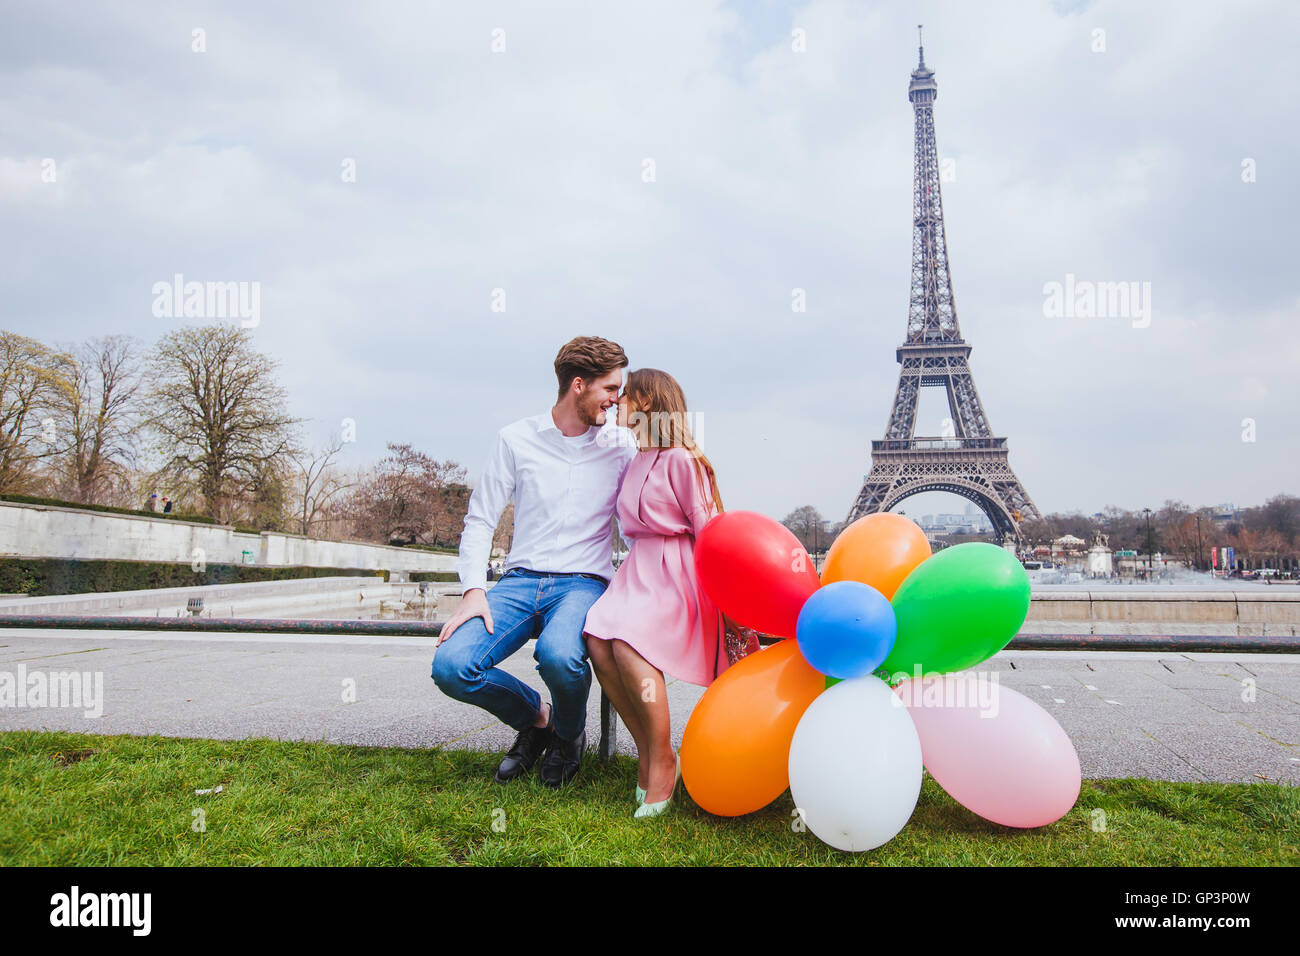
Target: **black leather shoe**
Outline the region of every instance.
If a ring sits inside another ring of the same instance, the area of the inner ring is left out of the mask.
[[[542,729],[534,726],[521,731],[495,773],[495,780],[499,783],[506,783],[529,771],[554,740],[553,712],[549,717],[547,726]]]
[[[586,746],[586,735],[585,729],[576,741],[565,741],[553,735],[551,745],[542,761],[539,773],[542,783],[553,788],[558,788],[571,779],[578,773]]]

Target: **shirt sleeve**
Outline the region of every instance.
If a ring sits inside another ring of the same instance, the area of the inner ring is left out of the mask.
[[[460,541],[457,569],[462,586],[462,594],[472,588],[486,589],[486,568],[490,554],[492,538],[501,515],[513,496],[515,485],[515,461],[513,453],[502,431],[498,435],[481,478],[471,495]]]
[[[701,485],[702,466],[698,466],[694,457],[688,450],[674,451],[668,455],[667,467],[669,484],[693,534],[696,538],[707,523],[716,513],[716,506],[713,500],[711,487],[707,489]],[[702,475],[707,483],[708,475],[705,471]]]

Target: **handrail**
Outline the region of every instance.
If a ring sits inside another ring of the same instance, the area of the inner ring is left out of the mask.
[[[336,634],[386,635],[391,636],[439,636],[443,626],[442,622],[368,620],[181,617],[105,616],[6,614],[0,616],[0,628],[122,630],[239,633]]]
[[[1006,646],[1006,650],[1081,650],[1104,651],[1165,651],[1181,653],[1207,652],[1212,653],[1234,652],[1239,653],[1300,653],[1300,637],[1284,635],[1269,636],[1209,635],[1139,635],[1115,634],[1091,635],[1065,634],[1055,635],[1039,634],[1018,636]]]
[[[158,617],[0,614],[0,628],[168,631],[203,633],[268,633],[337,635],[342,634],[431,637],[440,635],[443,622],[384,620]],[[1056,650],[1067,649],[1109,651],[1235,652],[1240,653],[1300,653],[1300,636],[1279,635],[1265,636],[1217,635],[1035,634],[1017,636],[1005,647],[1009,650]]]

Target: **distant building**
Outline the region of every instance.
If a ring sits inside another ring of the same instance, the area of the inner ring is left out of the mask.
[[[1054,557],[1061,557],[1081,554],[1085,549],[1086,541],[1073,535],[1067,534],[1053,540],[1051,552]]]
[[[1240,512],[1233,503],[1224,503],[1214,507],[1212,513],[1212,520],[1223,523],[1238,520]]]
[[[919,522],[920,527],[929,535],[962,534],[981,534],[993,532],[992,524],[985,514],[972,506],[967,506],[965,514],[947,513],[922,516]]]

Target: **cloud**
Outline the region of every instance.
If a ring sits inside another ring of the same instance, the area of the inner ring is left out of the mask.
[[[707,444],[731,506],[781,515],[806,502],[842,518],[869,466],[869,441],[881,437],[897,378],[894,349],[904,336],[910,260],[912,114],[905,88],[916,58],[914,22],[926,21],[926,62],[938,72],[938,151],[956,164],[943,193],[957,309],[989,420],[1011,442],[1013,466],[1043,510],[1229,499],[1252,502],[1293,486],[1300,436],[1283,422],[1300,397],[1289,235],[1298,200],[1287,178],[1298,157],[1294,124],[1279,121],[1298,92],[1287,43],[1300,16],[1284,3],[927,4],[916,9],[843,3],[725,4],[682,0],[645,7],[579,4],[520,5],[313,4],[310,14],[250,3],[23,9],[0,41],[6,97],[0,109],[0,286],[12,330],[67,341],[113,330],[156,342],[169,326],[149,313],[151,284],[171,277],[262,282],[260,346],[278,360],[295,409],[321,431],[356,418],[358,461],[379,456],[390,438],[463,462],[475,477],[493,431],[552,402],[554,351],[573,334],[600,334],[621,341],[634,363],[670,370],[711,425]],[[1152,324],[1044,317],[1042,286],[1065,277],[1152,283]],[[1240,418],[1259,418],[1259,442],[1240,442]],[[42,159],[56,160],[57,182],[41,182]],[[791,311],[793,289],[805,290],[807,312]],[[1256,182],[1241,181],[1244,158],[1256,163]],[[192,52],[193,30],[204,29],[206,53]],[[806,53],[791,49],[794,28],[805,31]],[[492,312],[493,290],[504,289],[506,312]]]

